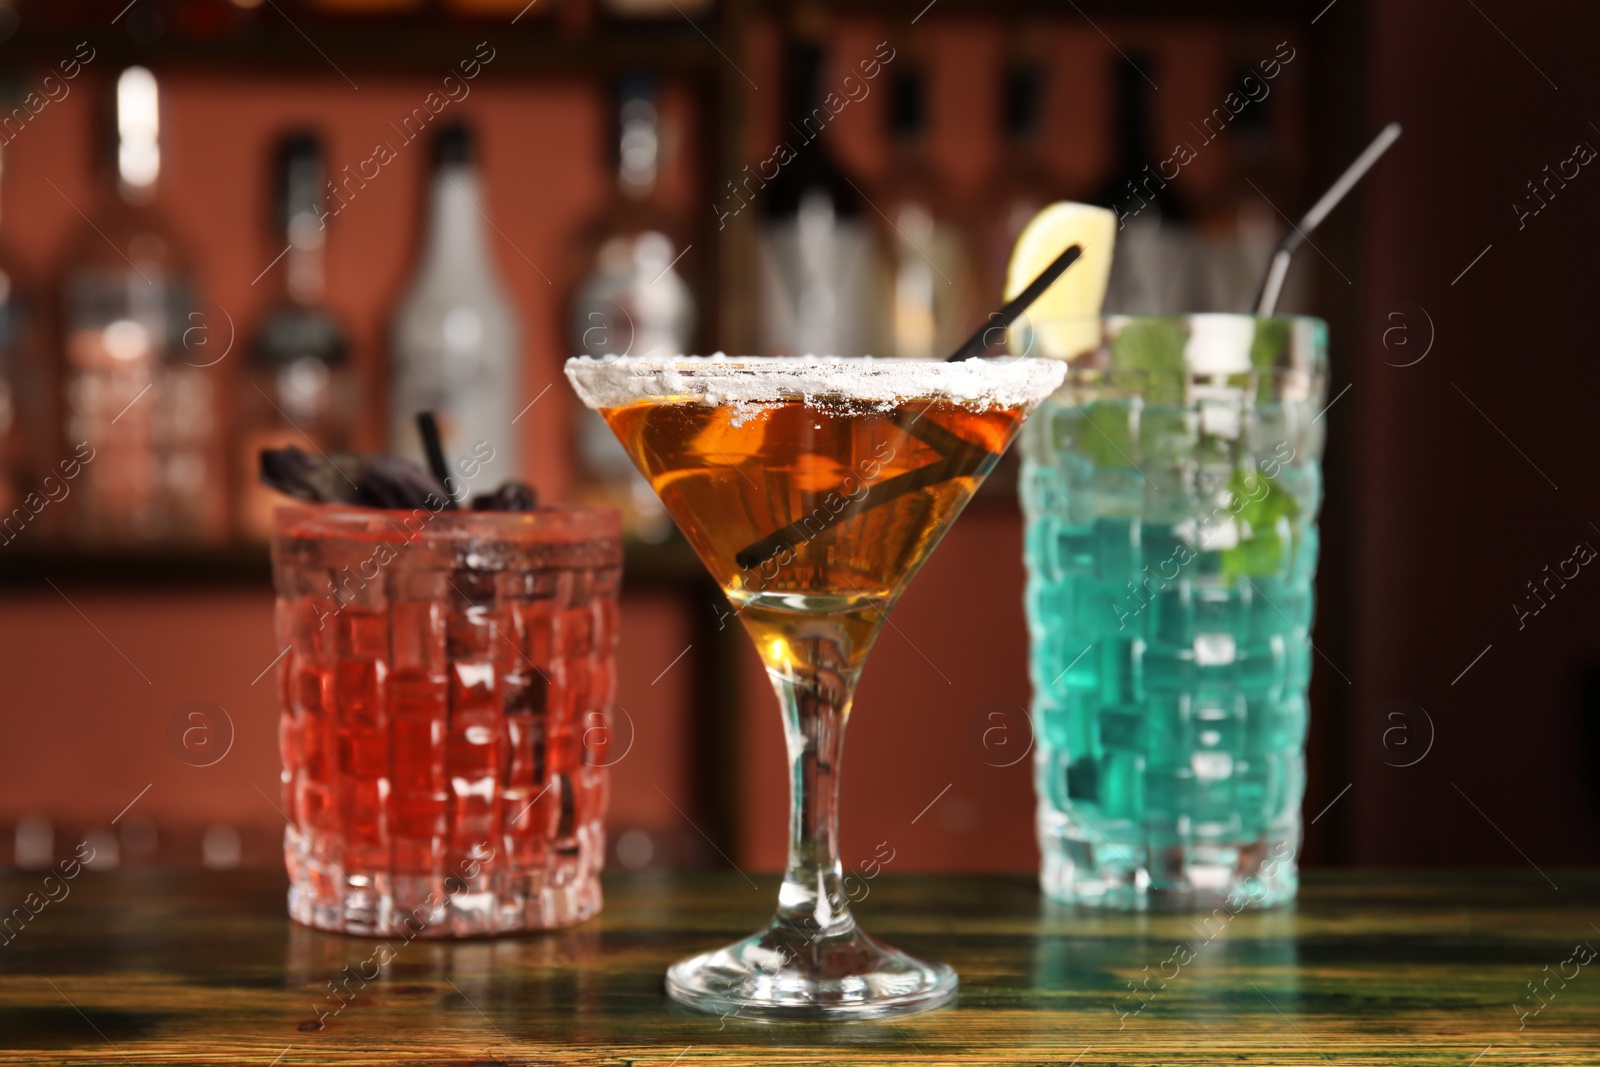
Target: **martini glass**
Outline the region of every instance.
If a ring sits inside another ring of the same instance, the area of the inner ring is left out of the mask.
[[[958,983],[951,967],[917,960],[860,932],[842,886],[837,807],[844,730],[861,668],[887,613],[1013,438],[1028,413],[1061,383],[1066,365],[1049,359],[969,360],[957,363],[861,358],[625,358],[569,360],[566,372],[584,402],[601,413],[732,604],[771,676],[782,709],[790,764],[791,818],[788,858],[775,917],[764,930],[731,945],[677,962],[667,972],[668,995],[697,1009],[763,1019],[874,1018],[927,1010],[951,999]]]

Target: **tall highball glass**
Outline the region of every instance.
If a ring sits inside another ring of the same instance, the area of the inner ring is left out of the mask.
[[[1296,893],[1313,616],[1326,384],[1326,325],[1306,317],[1193,314],[1044,322],[1014,338],[1023,346],[1076,350],[1066,382],[1025,427],[1020,438],[1036,759],[1037,825],[1044,892],[1061,901],[1122,909],[1266,906],[1287,901]]]

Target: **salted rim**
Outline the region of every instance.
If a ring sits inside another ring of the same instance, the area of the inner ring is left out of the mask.
[[[593,409],[616,408],[651,396],[712,405],[759,405],[800,399],[809,404],[890,405],[918,399],[941,399],[976,408],[1033,406],[1060,387],[1068,367],[1063,361],[1029,358],[971,359],[957,363],[899,358],[815,356],[799,357],[730,357],[719,353],[713,356],[572,358],[565,365],[565,373],[584,404]]]

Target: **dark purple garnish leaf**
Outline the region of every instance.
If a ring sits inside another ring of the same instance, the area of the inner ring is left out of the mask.
[[[394,509],[437,508],[441,501],[448,499],[445,492],[428,472],[412,460],[391,456],[361,457],[368,462],[365,471],[357,480],[357,497],[351,502],[368,506]],[[455,509],[455,501],[450,501],[445,507]]]
[[[531,485],[522,482],[508,481],[491,493],[476,495],[472,501],[472,511],[534,511],[538,508],[536,491]]]
[[[260,454],[259,479],[263,484],[298,499],[318,503],[340,503],[391,509],[439,508],[446,495],[436,481],[416,462],[398,457],[345,454],[330,456],[309,453],[293,446],[279,449],[263,449]]]
[[[259,456],[258,478],[262,484],[296,498],[312,502],[335,502],[344,498],[339,488],[343,482],[338,469],[330,462],[292,446],[279,449],[262,449]]]

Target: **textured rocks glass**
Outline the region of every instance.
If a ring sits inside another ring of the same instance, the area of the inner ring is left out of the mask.
[[[497,934],[575,924],[600,910],[608,782],[606,764],[622,559],[619,514],[607,509],[555,508],[520,514],[298,506],[278,510],[272,547],[279,648],[280,734],[290,915],[307,926],[358,934],[440,938]]]

